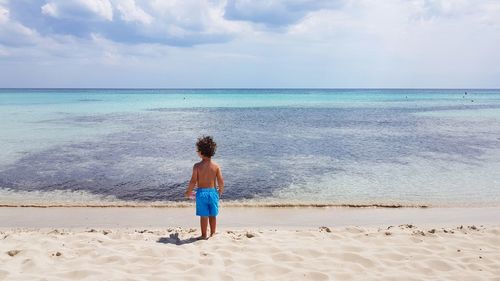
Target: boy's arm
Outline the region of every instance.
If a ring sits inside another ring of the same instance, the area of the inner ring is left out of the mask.
[[[217,177],[218,188],[219,196],[221,196],[224,190],[224,180],[221,171],[220,166],[217,170],[216,179]]]
[[[197,173],[196,164],[193,168],[192,175],[187,189],[185,193],[185,197],[189,198],[192,194],[194,188],[196,184],[197,177]]]

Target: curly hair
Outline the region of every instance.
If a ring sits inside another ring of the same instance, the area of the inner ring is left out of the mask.
[[[211,136],[203,136],[199,138],[198,139],[196,145],[197,149],[203,156],[208,157],[212,157],[215,153],[217,146],[217,144],[216,144]]]

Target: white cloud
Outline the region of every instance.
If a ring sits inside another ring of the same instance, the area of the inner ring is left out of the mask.
[[[450,16],[458,15],[466,13],[474,9],[475,4],[471,1],[467,0],[413,0],[414,7],[418,8],[418,12],[425,16],[429,17]]]
[[[34,22],[33,27],[41,32],[49,35],[56,34],[64,34],[76,36],[82,38],[89,38],[91,33],[98,33],[110,40],[131,44],[152,43],[188,47],[200,44],[226,42],[243,30],[248,30],[248,24],[244,23],[231,21],[224,18],[225,0],[121,0],[94,0],[90,1],[78,0],[50,0],[38,10],[41,14],[53,18],[49,21],[32,20],[40,16],[32,13],[30,9],[22,9],[29,4],[20,4],[17,10],[19,14],[30,22]]]
[[[407,2],[411,7],[410,14],[411,18],[419,20],[441,21],[446,20],[458,22],[471,21],[478,24],[493,25],[500,27],[500,2],[496,0],[480,0],[476,1],[466,0],[414,0]]]
[[[109,21],[113,21],[113,11],[111,3],[107,0],[79,0],[79,2],[98,15],[105,19]]]
[[[38,34],[34,31],[18,23],[8,23],[0,25],[0,44],[11,46],[16,46],[35,45],[38,38]]]
[[[6,57],[10,55],[10,54],[4,47],[0,46],[0,57]]]
[[[31,29],[16,21],[10,20],[10,13],[8,9],[4,7],[0,6],[0,44],[11,46],[33,45],[38,38],[38,33],[34,30]],[[5,55],[8,53],[5,49],[2,54]]]
[[[54,17],[59,17],[58,9],[56,4],[54,3],[47,3],[41,7],[42,14]]]
[[[57,18],[64,18],[84,20],[92,19],[92,18],[100,20],[113,21],[113,8],[109,0],[52,0],[41,7],[42,14]]]
[[[223,7],[216,2],[191,0],[174,0],[168,1],[158,0],[154,0],[148,2],[152,10],[156,11],[156,17],[160,22],[169,23],[173,23],[181,28],[196,31],[203,30],[212,23],[214,14],[210,11],[223,9]]]
[[[500,30],[500,2],[498,1],[490,1],[486,3],[485,3],[480,6],[480,16],[479,20],[484,24],[488,25],[493,26],[498,30]]]
[[[23,9],[30,1],[13,1],[8,5],[0,0],[0,39],[2,59],[21,63],[39,61],[47,65],[72,65],[76,74],[79,66],[88,69],[96,69],[95,65],[110,65],[126,72],[139,68],[134,77],[114,80],[116,85],[125,80],[133,86],[131,81],[142,79],[144,85],[170,86],[159,73],[166,71],[173,77],[185,76],[182,86],[190,86],[191,81],[196,80],[197,86],[314,86],[395,87],[483,86],[487,87],[498,86],[500,55],[496,49],[500,44],[500,2],[493,0],[389,0],[385,1],[357,0],[342,1],[345,5],[332,7],[325,1],[294,0],[290,1],[232,1],[238,5],[239,19],[227,17],[227,0],[111,0],[107,1],[51,0],[40,2],[36,9]],[[272,21],[281,24],[279,28],[269,27]],[[264,11],[267,18],[259,18],[260,14],[254,11]],[[59,76],[54,73],[52,81],[58,82]],[[2,79],[2,67],[0,63],[0,83]],[[102,78],[108,74],[101,70]]]
[[[9,10],[7,8],[0,6],[0,23],[4,23],[8,21],[9,19]]]
[[[120,11],[121,15],[121,19],[127,22],[138,22],[144,24],[149,24],[153,21],[153,17],[144,11],[141,7],[137,6],[134,0],[121,0],[116,3],[116,8]]]
[[[246,21],[261,24],[272,27],[285,27],[295,23],[301,19],[310,12],[326,9],[333,9],[341,7],[345,2],[342,0],[290,0],[286,1],[274,0],[227,0],[227,3],[225,7],[225,18],[232,20]]]
[[[143,43],[139,40],[156,42],[168,45],[185,46],[191,46],[206,43],[226,42],[240,32],[242,24],[229,21],[224,18],[224,0],[207,0],[203,1],[195,0],[173,0],[169,1],[157,0],[148,1],[144,0],[135,0],[135,6],[151,16],[152,24],[144,25],[139,29],[134,29],[142,39],[138,38],[138,43]],[[124,30],[130,28],[130,26],[123,26]]]

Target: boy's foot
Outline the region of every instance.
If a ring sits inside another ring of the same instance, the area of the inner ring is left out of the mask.
[[[195,238],[197,240],[208,240],[208,237],[204,236],[200,236]]]

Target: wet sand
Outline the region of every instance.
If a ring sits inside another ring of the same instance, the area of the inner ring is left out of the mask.
[[[396,224],[443,225],[478,224],[498,224],[500,220],[500,207],[480,208],[341,208],[334,207],[324,208],[295,208],[227,207],[221,209],[218,219],[219,227],[274,227],[285,228],[316,227],[324,225],[333,226],[387,226]],[[0,228],[25,227],[48,228],[52,227],[65,228],[114,227],[198,227],[198,220],[193,207],[165,208],[131,208],[123,207],[93,208],[67,207],[43,208],[6,207],[0,209]]]

